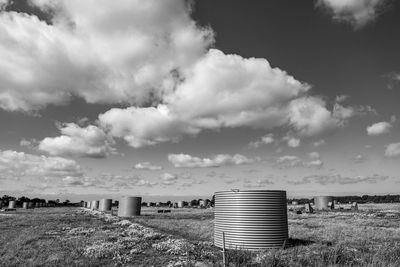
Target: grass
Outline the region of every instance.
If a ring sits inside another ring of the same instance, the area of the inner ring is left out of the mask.
[[[94,212],[73,208],[44,208],[25,211],[20,210],[16,213],[7,215],[0,214],[0,266],[221,266],[222,258],[220,250],[212,245],[213,239],[213,211],[198,209],[172,209],[171,213],[157,214],[155,208],[144,208],[142,212],[143,216],[125,220]],[[359,205],[360,211],[349,211],[343,210],[305,214],[288,213],[290,241],[286,249],[255,252],[230,250],[226,253],[230,266],[400,266],[400,204]]]

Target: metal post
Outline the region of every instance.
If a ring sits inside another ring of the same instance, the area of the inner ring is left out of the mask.
[[[223,256],[223,266],[225,267],[229,266],[227,264],[226,258],[225,243],[225,232],[222,232],[222,236],[223,248],[222,252]]]

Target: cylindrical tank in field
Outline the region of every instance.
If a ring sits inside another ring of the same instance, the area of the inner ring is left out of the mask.
[[[331,196],[317,196],[315,197],[314,198],[314,205],[316,210],[326,210],[331,209],[330,204],[329,206],[330,202],[332,206],[333,202],[333,197]]]
[[[112,199],[101,199],[99,203],[99,211],[110,211],[112,207]]]
[[[184,206],[184,201],[178,201],[178,208],[183,208]]]
[[[22,208],[24,209],[28,209],[28,202],[23,202]]]
[[[13,209],[17,208],[16,207],[16,201],[9,201],[9,203],[8,208]]]
[[[118,215],[119,217],[123,217],[140,216],[141,208],[141,197],[122,197],[119,202]]]
[[[91,209],[94,210],[98,210],[99,206],[99,201],[97,200],[93,200],[91,204]]]
[[[34,207],[34,203],[32,202],[28,202],[28,208],[33,209]]]
[[[270,190],[233,190],[229,191],[215,192],[215,213],[214,228],[214,244],[218,247],[223,248],[223,239],[225,242],[225,248],[251,250],[259,250],[275,248],[282,248],[286,243],[288,239],[288,225],[287,212],[286,191]]]

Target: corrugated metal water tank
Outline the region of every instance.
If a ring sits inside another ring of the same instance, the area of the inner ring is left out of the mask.
[[[315,209],[318,210],[325,210],[330,209],[329,204],[329,202],[333,203],[333,197],[331,196],[316,196],[315,198],[314,196],[314,201]]]
[[[93,200],[91,204],[91,209],[94,210],[98,210],[99,206],[99,201],[97,200]]]
[[[287,212],[286,191],[270,190],[232,190],[230,191],[215,192],[215,207],[214,244],[218,247],[223,247],[223,231],[225,234],[225,248],[251,250],[259,250],[284,247],[288,239],[288,225]]]
[[[99,211],[110,211],[112,207],[112,199],[101,199],[99,203]]]
[[[28,202],[23,202],[22,208],[24,209],[28,209]]]
[[[119,217],[123,217],[140,216],[141,210],[141,197],[122,197],[120,200],[118,210],[118,215]]]
[[[13,209],[17,208],[16,207],[16,201],[9,201],[9,205],[8,208]]]

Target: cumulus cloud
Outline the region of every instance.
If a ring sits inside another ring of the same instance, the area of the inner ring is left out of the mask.
[[[219,167],[229,165],[236,165],[249,164],[255,161],[255,159],[250,159],[240,154],[231,155],[227,154],[219,154],[211,158],[202,158],[196,157],[186,154],[168,154],[168,160],[177,168],[202,168]]]
[[[390,177],[376,174],[375,174],[371,176],[366,176],[348,177],[337,174],[338,175],[312,175],[303,177],[301,180],[297,181],[291,181],[287,182],[295,185],[304,184],[317,183],[322,185],[335,184],[340,184],[344,185],[351,184],[364,183],[375,184],[379,182],[387,180]]]
[[[178,179],[178,176],[174,174],[166,173],[164,173],[160,175],[159,178],[160,179],[162,184],[167,185],[172,185],[176,183]]]
[[[325,144],[325,140],[321,139],[321,140],[316,141],[312,143],[314,147],[318,147],[324,144]]]
[[[367,160],[366,157],[360,154],[358,155],[356,155],[353,159],[354,162],[359,163],[365,162]]]
[[[288,136],[286,136],[282,139],[287,142],[287,146],[293,148],[299,147],[301,142],[299,138]]]
[[[352,24],[354,28],[358,29],[364,26],[368,23],[376,19],[380,13],[384,10],[385,4],[389,1],[385,0],[319,0],[316,2],[317,6],[325,8],[333,14],[333,19],[337,21],[344,22]]]
[[[83,176],[83,170],[76,162],[76,161],[59,157],[53,157],[39,156],[10,150],[0,151],[0,169],[4,177],[11,179],[19,179],[22,177],[27,177],[38,178],[43,180],[54,179],[60,179],[68,177],[79,178]]]
[[[243,187],[246,188],[265,188],[267,186],[274,184],[274,182],[268,179],[260,179],[256,180],[245,180],[243,184]]]
[[[1,12],[0,17],[0,35],[3,39],[0,43],[0,81],[0,107],[6,110],[29,110],[42,108],[49,104],[62,104],[67,102],[72,95],[80,97],[91,103],[119,103],[142,104],[159,98],[167,91],[172,90],[177,81],[176,70],[183,70],[195,62],[213,42],[213,33],[210,29],[199,27],[190,17],[190,7],[186,1],[168,0],[164,1],[148,0],[144,5],[141,1],[123,0],[112,3],[106,0],[91,0],[83,2],[78,0],[30,0],[30,4],[52,15],[51,24],[41,21],[35,15],[13,12]]]
[[[355,115],[355,110],[351,107],[345,107],[337,103],[334,106],[333,110],[329,111],[326,107],[326,102],[319,98],[315,97],[303,97],[292,101],[289,106],[289,122],[302,136],[311,136],[316,135],[328,130],[344,126],[348,120],[350,118]]]
[[[154,171],[157,170],[161,170],[162,168],[163,167],[156,165],[151,164],[153,163],[147,162],[140,162],[142,163],[137,163],[134,167],[135,169],[148,170]]]
[[[276,159],[276,165],[280,168],[291,168],[296,167],[317,168],[321,168],[323,165],[323,161],[322,161],[318,152],[312,152],[308,154],[308,158],[307,160],[303,160],[300,158],[296,156],[290,155],[285,155],[280,157]]]
[[[259,140],[251,142],[248,145],[251,147],[257,148],[263,145],[269,144],[274,142],[274,138],[272,133],[265,135],[260,138]]]
[[[103,158],[115,152],[115,149],[111,146],[115,144],[113,139],[99,127],[92,125],[86,127],[82,127],[74,123],[66,123],[58,126],[58,127],[62,135],[57,137],[47,137],[39,142],[38,149],[47,152],[51,155],[77,156],[97,158]]]
[[[400,155],[400,143],[392,143],[386,146],[385,155],[387,157],[399,157]]]
[[[226,54],[217,49],[209,49],[214,41],[212,29],[199,27],[190,17],[191,7],[184,0],[146,1],[145,5],[137,0],[122,0],[115,3],[104,0],[89,0],[84,2],[77,0],[31,0],[31,4],[52,15],[50,24],[39,20],[36,16],[14,12],[1,12],[0,17],[0,58],[0,108],[7,110],[20,110],[27,111],[41,109],[50,104],[59,105],[67,103],[71,97],[79,97],[90,103],[114,103],[131,105],[124,108],[113,108],[99,115],[97,124],[85,127],[78,125],[70,125],[63,128],[75,128],[74,135],[68,134],[42,140],[39,148],[53,155],[77,155],[91,157],[105,157],[111,152],[110,139],[101,133],[123,139],[134,148],[166,142],[177,142],[185,135],[194,136],[205,130],[218,130],[222,128],[247,127],[269,129],[274,127],[291,125],[300,136],[312,136],[344,125],[348,119],[354,115],[354,109],[336,103],[333,110],[328,110],[322,97],[306,96],[311,86],[306,83],[299,81],[280,68],[272,67],[265,58],[244,58],[239,55]],[[83,133],[89,131],[102,136],[93,146]],[[270,142],[266,139],[260,142]]]
[[[388,122],[379,122],[367,127],[367,134],[371,136],[376,136],[389,133],[391,130],[393,126]]]

